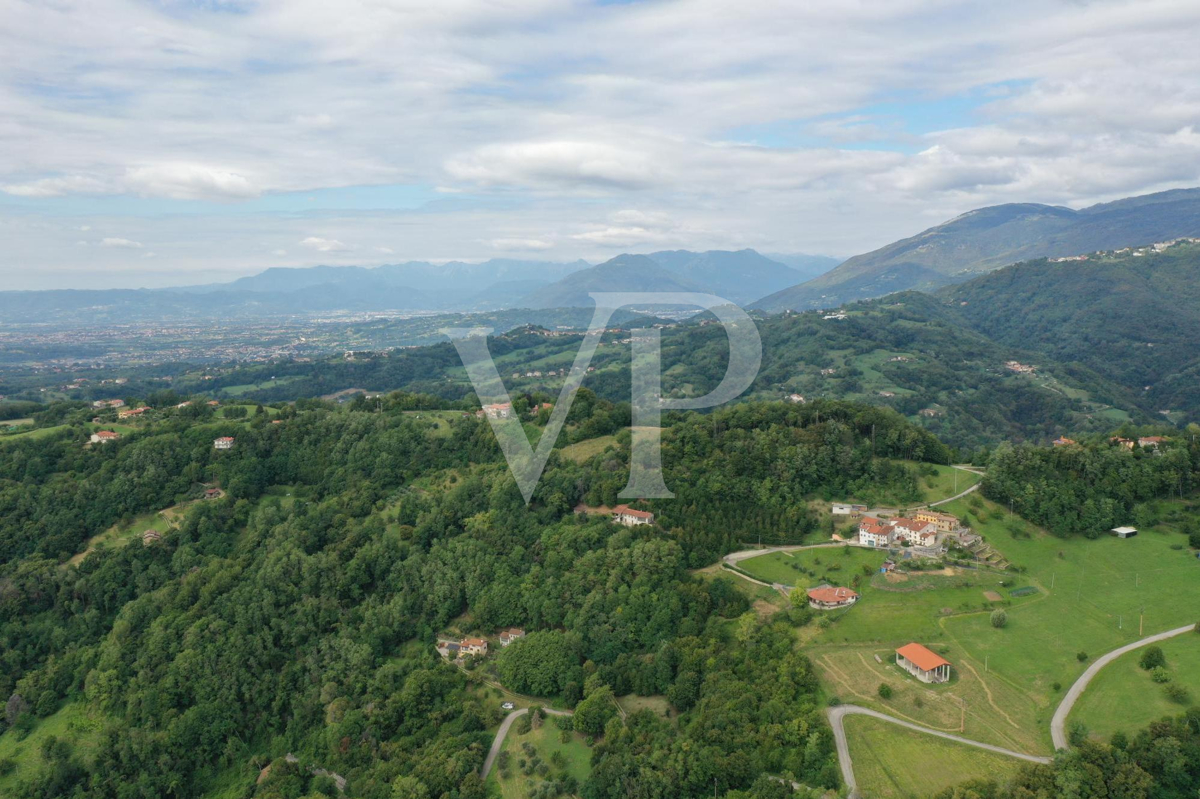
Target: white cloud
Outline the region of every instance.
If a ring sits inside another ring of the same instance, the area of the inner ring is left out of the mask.
[[[131,249],[138,249],[143,247],[142,243],[125,238],[113,237],[105,237],[100,242],[100,246],[108,248]]]
[[[108,192],[108,186],[96,179],[78,175],[44,178],[24,183],[0,185],[0,191],[17,197],[38,198],[46,198],[59,197],[71,194],[100,194]]]
[[[271,254],[277,256],[287,256],[287,250],[283,249],[276,249],[272,250]]]
[[[395,253],[394,249],[384,246],[378,246],[374,248],[377,253],[388,255],[391,255]]]
[[[344,243],[338,240],[311,236],[297,242],[302,246],[324,253],[333,252],[341,252],[348,249]]]
[[[258,196],[259,192],[246,177],[236,173],[201,165],[176,163],[136,167],[127,170],[124,184],[135,193],[156,197],[164,197],[176,199],[223,200],[247,199]]]
[[[489,244],[493,249],[505,251],[543,251],[553,248],[553,243],[537,238],[522,238],[502,237],[489,240]]]

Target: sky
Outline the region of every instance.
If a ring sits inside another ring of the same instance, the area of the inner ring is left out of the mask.
[[[854,255],[917,232],[971,209],[1006,202],[1036,202],[1076,207],[1159,190],[1200,185],[1200,4],[1192,0],[1009,0],[1003,3],[936,0],[654,0],[615,3],[568,0],[140,0],[0,0],[0,289],[151,287],[229,280],[271,267],[506,258],[601,261],[617,254],[679,248]]]

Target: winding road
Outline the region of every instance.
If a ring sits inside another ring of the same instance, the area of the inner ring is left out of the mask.
[[[528,713],[529,708],[522,708],[513,711],[506,716],[500,726],[481,770],[481,777],[485,780],[492,768],[503,746],[507,733],[516,719]],[[573,712],[546,708],[542,708],[547,715],[560,716],[572,716]]]
[[[1098,658],[1073,684],[1056,710],[1051,721],[1051,733],[1053,745],[1057,749],[1065,749],[1069,747],[1069,742],[1065,733],[1066,720],[1075,703],[1092,680],[1103,667],[1122,655],[1147,645],[1168,639],[1194,630],[1197,625],[1188,625],[1176,629],[1149,636],[1114,650]]]
[[[1051,762],[1051,758],[1030,755],[975,741],[899,719],[877,711],[853,705],[839,705],[828,709],[827,714],[834,733],[839,763],[843,779],[850,792],[851,799],[861,796],[858,791],[844,725],[845,717],[851,715],[863,715],[878,719],[922,733],[942,738],[1007,756],[1032,762],[1045,764]]]

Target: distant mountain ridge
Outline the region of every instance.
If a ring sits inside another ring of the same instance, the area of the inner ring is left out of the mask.
[[[1036,204],[1009,204],[973,210],[913,236],[850,259],[817,278],[763,297],[751,306],[766,311],[798,310],[836,307],[844,303],[910,289],[927,291],[963,281],[1003,266],[1035,258],[1068,256],[1145,244],[1179,237],[1200,235],[1200,189],[1181,189],[1119,200],[1079,210]]]

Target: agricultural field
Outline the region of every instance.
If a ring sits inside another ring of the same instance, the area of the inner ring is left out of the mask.
[[[1180,685],[1188,691],[1189,701],[1182,703],[1167,698],[1166,685],[1154,682],[1151,673],[1139,667],[1139,660],[1145,650],[1136,650],[1126,654],[1106,666],[1093,680],[1079,700],[1068,720],[1069,724],[1082,723],[1093,737],[1107,741],[1118,730],[1131,735],[1156,720],[1181,713],[1188,707],[1200,705],[1200,634],[1190,634],[1170,639],[1159,644],[1168,660],[1166,670],[1171,682]]]
[[[1019,760],[903,728],[878,719],[862,716],[849,716],[845,721],[856,778],[861,794],[872,799],[922,799],[963,781],[974,779],[993,779],[1001,782],[1012,775],[1023,763]]]
[[[582,441],[563,447],[560,451],[561,456],[577,463],[583,463],[611,446],[618,447],[616,435],[608,435]]]
[[[1200,577],[1200,563],[1183,545],[1187,539],[1165,527],[1151,528],[1134,539],[1057,539],[975,495],[943,508],[963,518],[1018,569],[1015,573],[956,569],[894,577],[875,575],[859,587],[860,601],[848,610],[826,614],[831,623],[812,637],[808,649],[828,688],[843,701],[852,701],[938,729],[963,732],[966,737],[1031,753],[1050,753],[1049,718],[1066,688],[1083,672],[1091,658],[1146,635],[1196,621],[1196,605],[1176,601],[1194,589]],[[890,663],[893,649],[914,640],[928,646],[953,663],[953,679],[947,684],[929,686],[918,683]],[[1000,629],[989,618],[996,607],[1007,611],[1007,624]],[[890,699],[879,698],[878,687],[886,681],[894,690]],[[1000,595],[1000,602],[990,601],[984,591]]]
[[[761,580],[805,589],[820,584],[850,585],[856,578],[860,580],[877,573],[886,557],[886,552],[855,547],[841,547],[836,546],[792,551],[778,551],[741,561],[738,565],[745,572]]]
[[[591,751],[580,733],[568,733],[566,742],[562,741],[563,735],[551,716],[540,722],[540,727],[522,735],[518,733],[518,725],[514,724],[506,737],[501,756],[486,781],[497,787],[502,799],[527,799],[537,785],[549,779],[557,780],[569,776],[580,784],[590,773]],[[503,753],[507,753],[507,767],[502,769]]]
[[[438,411],[405,411],[404,414],[407,418],[426,423],[434,431],[434,435],[441,438],[449,438],[452,432],[451,423],[455,420],[460,419],[464,416],[464,412],[459,410]]]

